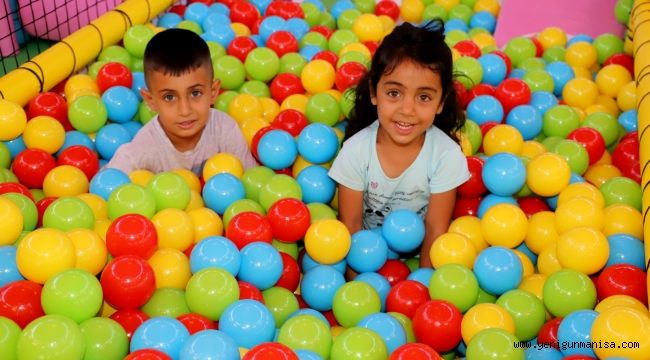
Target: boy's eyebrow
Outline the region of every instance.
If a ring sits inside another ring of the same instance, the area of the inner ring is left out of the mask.
[[[393,80],[389,80],[384,83],[384,85],[390,85],[403,87],[404,85],[398,81]],[[434,92],[438,92],[437,88],[426,86],[423,87],[419,87],[418,90],[425,90]]]
[[[190,88],[202,87],[205,85],[201,83],[197,83],[187,87]],[[177,91],[175,89],[163,88],[164,89],[160,89],[159,92],[166,92],[170,91],[173,92]]]

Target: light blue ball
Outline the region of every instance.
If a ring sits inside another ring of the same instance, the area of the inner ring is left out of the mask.
[[[393,211],[386,216],[382,228],[382,237],[386,240],[388,247],[397,252],[404,253],[411,252],[420,246],[424,238],[425,232],[424,223],[420,216],[413,211],[405,209]]]
[[[598,312],[591,310],[579,310],[571,313],[562,320],[559,326],[557,334],[557,338],[560,344],[579,343],[585,344],[591,341],[591,331],[593,323],[598,315]],[[563,346],[560,350],[564,356],[574,355],[578,354],[595,357],[595,354],[592,348],[567,347],[565,349]]]
[[[361,320],[357,325],[359,327],[371,330],[378,334],[384,341],[388,349],[388,353],[392,353],[396,349],[401,346],[406,344],[406,333],[401,323],[394,317],[388,314],[382,312],[368,315]]]
[[[201,2],[195,2],[188,5],[185,10],[184,15],[184,19],[187,20],[192,21],[198,24],[201,24],[204,18],[209,14],[209,10],[207,5]]]
[[[610,249],[608,261],[605,267],[607,267],[617,264],[629,264],[643,269],[645,268],[644,251],[643,243],[635,237],[627,234],[620,233],[608,236],[608,241]]]
[[[590,36],[586,34],[577,34],[568,40],[566,46],[567,48],[571,45],[578,42],[583,42],[592,43],[594,39]]]
[[[228,173],[220,173],[210,178],[206,183],[203,189],[202,194],[205,204],[209,208],[221,215],[223,214],[230,204],[238,200],[245,198],[245,189],[241,181],[236,177]]]
[[[515,249],[520,251],[526,255],[531,261],[534,267],[536,265],[538,257],[537,254],[533,253],[528,247],[524,241],[520,245],[515,248]]]
[[[524,140],[531,140],[540,134],[543,126],[543,120],[541,114],[534,106],[528,105],[518,105],[511,110],[506,117],[506,124],[513,126],[520,132]]]
[[[479,205],[477,216],[481,219],[485,213],[492,207],[498,204],[506,203],[518,206],[517,201],[511,196],[501,196],[493,194],[487,194],[481,201]]]
[[[181,349],[180,355],[180,359],[185,360],[202,360],[206,359],[223,360],[240,360],[240,355],[238,347],[234,340],[228,335],[222,331],[209,329],[200,331],[192,335],[185,343]]]
[[[562,353],[554,348],[548,347],[532,347],[525,350],[525,360],[562,360],[563,358]]]
[[[531,99],[529,104],[537,109],[541,116],[543,116],[547,110],[558,105],[558,100],[555,95],[548,92],[542,91],[538,91],[531,94]]]
[[[102,95],[102,100],[107,111],[108,119],[116,123],[123,123],[132,120],[138,111],[140,101],[134,92],[129,88],[122,86],[113,86],[106,90]]]
[[[511,78],[522,79],[526,72],[524,69],[516,68],[517,69],[512,69],[508,77],[509,78]]]
[[[320,311],[327,311],[332,309],[332,305],[335,293],[346,282],[343,274],[332,267],[327,265],[318,265],[310,270],[306,271],[300,283],[300,292],[306,304],[311,308]]]
[[[286,21],[286,30],[292,33],[298,42],[299,42],[306,33],[309,32],[309,26],[306,21],[300,18],[291,18]]]
[[[240,280],[245,281],[252,284],[261,290],[265,290],[273,286],[281,277],[283,270],[283,265],[282,258],[277,249],[268,243],[260,242],[253,242],[243,247],[240,252],[241,262],[238,275]]]
[[[353,234],[351,238],[351,247],[346,257],[346,261],[353,270],[360,273],[378,271],[386,262],[388,255],[388,246],[382,236],[369,230],[362,230]]]
[[[129,133],[131,136],[131,138],[135,137],[135,136],[143,126],[141,122],[135,121],[131,121],[121,124]]]
[[[510,196],[518,192],[524,186],[526,179],[526,169],[524,164],[518,156],[506,152],[498,153],[488,158],[485,163],[482,170],[482,179],[487,189],[493,194],[500,196]]]
[[[209,6],[209,12],[214,12],[219,13],[225,15],[229,18],[230,13],[230,9],[225,4],[216,2],[215,3]]]
[[[503,106],[501,104],[494,96],[488,95],[480,95],[471,100],[467,107],[467,117],[475,122],[479,125],[492,121],[501,122],[503,118],[504,114]]]
[[[505,78],[507,73],[507,66],[504,60],[500,56],[493,54],[486,54],[479,57],[478,61],[481,66],[483,70],[483,76],[481,82],[487,84],[494,86],[498,86]]]
[[[228,239],[222,236],[210,236],[201,240],[192,250],[189,261],[192,274],[196,273],[203,269],[210,267],[214,267],[224,269],[236,277],[240,269],[241,261],[240,253],[235,244]]]
[[[469,23],[471,29],[478,28],[482,28],[486,30],[490,33],[493,34],[496,26],[496,18],[490,12],[486,11],[480,11],[473,14],[470,20],[470,25]]]
[[[106,168],[99,171],[91,180],[89,186],[89,192],[101,197],[107,202],[111,192],[124,184],[129,184],[131,181],[127,174],[120,170],[113,168]]]
[[[627,132],[637,131],[638,127],[638,122],[637,113],[636,109],[632,109],[621,113],[618,118],[618,123],[624,127]]]
[[[389,292],[391,288],[391,286],[387,279],[382,275],[376,272],[366,272],[356,276],[354,279],[356,281],[360,281],[368,284],[376,291],[379,296],[381,305],[381,311],[384,312],[386,307],[386,300]]]
[[[303,169],[298,175],[296,179],[301,189],[303,197],[303,202],[307,204],[314,203],[324,203],[326,204],[332,201],[336,191],[336,183],[328,175],[328,170],[319,165],[312,165]]]
[[[258,33],[266,43],[267,39],[275,32],[282,30],[287,30],[286,20],[278,16],[273,15],[267,17],[260,23]]]
[[[228,23],[217,23],[205,29],[205,32],[200,36],[206,41],[213,41],[218,43],[225,48],[229,47],[228,46],[236,36],[235,32]]]
[[[572,68],[565,62],[559,61],[557,62],[553,62],[549,64],[545,67],[546,72],[550,75],[554,82],[554,89],[553,91],[556,96],[561,96],[564,87],[569,80],[575,78],[575,74]]]
[[[313,351],[301,349],[298,349],[294,351],[298,357],[299,360],[322,360],[322,357]]]
[[[16,261],[16,254],[17,250],[15,246],[0,246],[0,288],[12,282],[20,280],[25,280],[18,269]]]
[[[219,329],[232,338],[239,347],[250,348],[265,342],[269,342],[273,340],[275,332],[275,322],[272,313],[262,304],[255,300],[246,299],[237,301],[226,307],[219,320]]]
[[[469,31],[469,27],[463,20],[456,18],[454,19],[449,19],[449,20],[445,22],[444,31],[445,34],[453,30],[459,30],[463,32],[467,32]]]
[[[473,269],[479,284],[480,288],[493,295],[500,295],[510,290],[517,288],[522,279],[523,273],[523,267],[521,261],[518,257],[512,250],[499,246],[491,246],[482,251],[476,258]]]
[[[132,137],[131,133],[121,124],[113,123],[104,126],[97,132],[95,142],[99,155],[103,158],[109,160],[111,159],[119,147],[131,141]]]
[[[337,152],[338,148],[338,138],[334,130],[329,126],[319,123],[313,123],[306,126],[300,133],[297,140],[297,145],[298,153],[307,161],[313,164],[323,164],[333,159]]]
[[[205,29],[213,28],[214,27],[219,25],[217,24],[231,24],[231,21],[229,17],[219,12],[215,12],[213,11],[208,14],[203,20],[202,24],[202,28]]]
[[[430,283],[431,278],[434,274],[434,270],[431,268],[422,267],[412,272],[407,276],[407,280],[411,280],[420,282],[422,284],[428,288]]]
[[[9,151],[12,160],[21,152],[26,149],[26,146],[23,139],[22,135],[19,135],[19,136],[11,140],[3,142]]]
[[[252,4],[257,8],[260,13],[261,14],[265,14],[266,10],[268,6],[271,2],[271,0],[251,0],[251,4]]]
[[[293,137],[287,132],[283,130],[271,130],[262,136],[258,144],[258,152],[259,158],[262,164],[274,170],[278,170],[286,168],[292,165],[295,161],[298,153],[296,143]]]
[[[147,88],[145,79],[144,74],[143,72],[132,72],[132,84],[131,89],[136,96],[139,102],[143,101],[142,100],[142,97],[140,91],[141,90],[146,90]]]
[[[181,322],[175,319],[167,317],[156,317],[147,320],[136,329],[131,339],[130,348],[131,352],[142,349],[156,349],[166,354],[174,360],[180,359],[180,355],[181,349],[190,336],[189,332]]]
[[[57,153],[57,156],[64,150],[72,146],[79,145],[84,146],[96,152],[95,144],[91,138],[86,134],[75,130],[71,131],[65,132],[65,138],[64,143]]]
[[[353,2],[349,0],[339,0],[331,6],[330,11],[330,13],[335,20],[338,20],[338,17],[345,11],[350,9],[354,9],[356,8]]]
[[[302,258],[301,267],[303,274],[310,270],[322,264],[314,260],[309,254],[305,252]],[[344,259],[334,264],[328,264],[342,274],[345,274],[347,263],[345,259]]]
[[[300,49],[299,54],[308,61],[311,61],[314,56],[324,50],[319,47],[315,45],[309,45]]]
[[[175,13],[169,12],[164,14],[160,17],[158,21],[157,26],[168,29],[172,28],[176,28],[179,23],[183,20],[181,16]]]

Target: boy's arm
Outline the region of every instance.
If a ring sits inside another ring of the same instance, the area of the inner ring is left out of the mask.
[[[140,167],[136,158],[130,155],[128,143],[124,145],[120,146],[111,159],[103,168],[114,168],[120,170],[128,175],[133,171]]]
[[[362,229],[363,199],[363,192],[354,190],[339,184],[338,189],[339,218],[342,223],[345,224],[351,235]]]
[[[430,250],[435,240],[441,235],[447,232],[452,216],[456,198],[456,187],[455,189],[440,193],[434,193],[430,194],[428,208],[425,220],[425,236],[420,253],[420,267],[432,267],[430,256]]]

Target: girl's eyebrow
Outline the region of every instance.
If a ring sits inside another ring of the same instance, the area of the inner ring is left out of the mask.
[[[404,85],[398,81],[393,80],[389,80],[382,84],[387,85],[398,86],[403,87]],[[424,87],[419,87],[418,90],[422,90],[434,92],[438,92],[438,90],[436,88],[428,86],[422,86]]]

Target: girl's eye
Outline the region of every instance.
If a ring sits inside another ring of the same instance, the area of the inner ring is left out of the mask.
[[[388,90],[386,94],[390,97],[395,97],[399,96],[399,92],[396,90]]]
[[[426,102],[431,100],[431,97],[429,95],[423,94],[421,95],[419,95],[419,100],[422,102]]]

